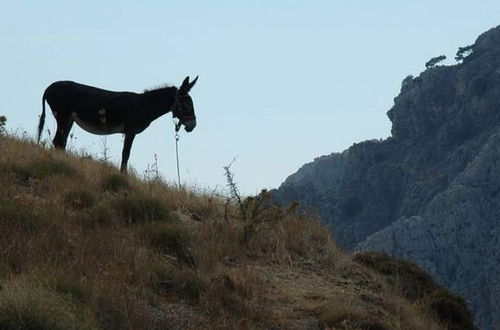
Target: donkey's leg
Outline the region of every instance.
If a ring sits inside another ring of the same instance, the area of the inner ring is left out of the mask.
[[[55,136],[53,140],[53,144],[56,148],[60,149],[65,150],[67,139],[73,124],[73,120],[69,117],[58,117],[56,118],[57,124],[57,130]]]
[[[131,147],[134,139],[135,138],[135,134],[130,134],[130,133],[125,135],[124,145],[123,149],[122,154],[121,168],[120,169],[122,173],[126,173],[127,171],[127,165],[130,154]]]

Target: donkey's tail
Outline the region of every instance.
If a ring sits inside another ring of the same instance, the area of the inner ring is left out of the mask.
[[[46,91],[45,91],[42,98],[42,112],[40,116],[38,127],[37,136],[37,144],[38,142],[39,144],[42,133],[45,121],[45,107],[46,95]]]

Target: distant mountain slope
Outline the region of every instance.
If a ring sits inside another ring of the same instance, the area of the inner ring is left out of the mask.
[[[275,200],[283,204],[297,199],[305,208],[315,208],[324,222],[330,224],[337,241],[346,249],[373,249],[386,251],[392,255],[416,261],[457,293],[465,296],[473,308],[478,322],[483,329],[500,328],[500,69],[500,26],[481,35],[472,47],[472,53],[459,64],[452,66],[437,66],[428,69],[415,78],[406,78],[388,116],[392,123],[392,136],[384,141],[373,140],[355,144],[346,151],[317,158],[286,179],[279,189],[272,191]]]

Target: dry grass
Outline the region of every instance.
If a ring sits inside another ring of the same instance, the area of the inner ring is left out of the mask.
[[[448,330],[474,330],[473,317],[462,298],[454,295],[435,283],[431,276],[422,270],[414,263],[402,260],[392,258],[386,254],[373,252],[362,252],[354,255],[353,260],[368,267],[376,272],[392,288],[398,291],[393,295],[402,296],[406,300],[418,305],[421,314],[429,314],[442,323],[447,325]]]
[[[411,323],[427,324],[429,329],[442,329],[413,301],[408,300],[375,272],[354,262],[336,247],[327,230],[316,220],[273,206],[266,192],[244,201],[245,212],[213,193],[174,189],[160,180],[142,181],[133,175],[125,177],[108,165],[51,150],[42,149],[30,142],[0,136],[0,312],[0,329],[246,329],[269,328],[302,329],[312,326],[344,329],[412,329]]]
[[[327,306],[320,312],[319,318],[323,324],[333,328],[350,328],[376,330],[387,330],[388,326],[380,322],[380,317],[371,316],[364,310],[356,306],[350,306],[337,302],[331,302],[329,306]]]
[[[39,284],[34,280],[29,281],[23,278],[19,278],[15,280],[0,282],[2,286],[0,293],[0,328],[8,330],[13,329],[41,329],[39,330],[93,329],[97,328],[97,323],[91,311],[88,307],[73,299],[68,295],[59,293],[49,287]]]

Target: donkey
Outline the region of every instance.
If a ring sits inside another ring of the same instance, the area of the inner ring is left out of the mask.
[[[132,144],[136,135],[145,130],[154,120],[167,113],[172,111],[172,116],[178,120],[175,130],[178,131],[182,124],[187,132],[191,132],[196,127],[196,119],[192,99],[188,93],[197,81],[197,76],[191,83],[187,76],[180,87],[164,87],[147,90],[140,94],[131,92],[120,92],[110,91],[69,81],[58,81],[51,84],[45,91],[42,98],[42,113],[39,121],[37,139],[39,143],[45,120],[45,102],[48,103],[57,122],[57,128],[53,143],[56,148],[65,150],[68,135],[75,121],[81,128],[93,134],[104,135],[120,133],[125,135],[120,171],[127,173],[127,165]]]

